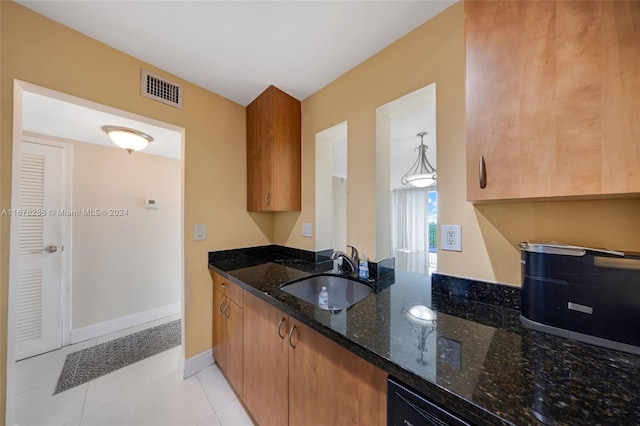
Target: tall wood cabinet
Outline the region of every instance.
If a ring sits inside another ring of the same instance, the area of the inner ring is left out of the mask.
[[[213,355],[220,369],[225,375],[238,395],[242,398],[243,380],[243,335],[243,290],[220,275],[215,273],[211,272],[213,283]]]
[[[299,322],[289,317],[271,305],[250,294],[245,293],[244,354],[244,378],[243,401],[253,417],[260,426],[349,424],[364,425],[386,425],[386,373]]]
[[[640,1],[465,1],[466,22],[467,198],[473,200],[531,199],[553,197],[619,195],[640,194]]]
[[[297,100],[274,86],[270,86],[246,107],[247,138],[247,211],[301,211],[301,103]]]

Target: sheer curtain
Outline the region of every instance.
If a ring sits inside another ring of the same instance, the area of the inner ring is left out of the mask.
[[[428,188],[412,188],[410,189],[397,189],[392,192],[392,248],[395,259],[396,269],[424,274],[429,274],[429,263],[428,259],[429,249],[428,200]]]

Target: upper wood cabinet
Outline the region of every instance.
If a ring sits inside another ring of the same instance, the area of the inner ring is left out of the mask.
[[[247,211],[301,211],[301,102],[275,87],[271,86],[246,107],[247,136]]]
[[[572,196],[627,196],[640,193],[640,1],[465,1],[466,53],[467,199],[474,200],[539,199]],[[483,165],[485,182],[482,188]]]

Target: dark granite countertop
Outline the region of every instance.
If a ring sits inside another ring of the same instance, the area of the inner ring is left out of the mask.
[[[210,255],[209,267],[227,278],[387,372],[414,389],[474,424],[483,425],[509,424],[524,425],[548,424],[561,425],[614,425],[640,424],[640,357],[597,347],[525,329],[520,324],[518,310],[471,300],[450,292],[443,294],[432,290],[431,279],[427,276],[397,271],[376,280],[377,291],[349,309],[334,314],[293,297],[280,289],[280,284],[330,269],[330,262],[261,254],[256,257],[234,249],[225,255]],[[424,305],[437,312],[437,327],[426,339],[426,351],[420,364],[417,334],[403,314],[412,305]],[[515,294],[510,286],[506,291]]]

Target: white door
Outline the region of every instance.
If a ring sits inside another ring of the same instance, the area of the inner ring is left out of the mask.
[[[62,296],[63,292],[62,269],[63,232],[62,227],[64,200],[64,148],[23,141],[21,147],[19,170],[14,171],[14,178],[17,179],[15,203],[11,212],[12,231],[18,234],[11,247],[12,253],[17,254],[17,269],[11,273],[12,285],[15,290],[15,314],[16,360],[22,359],[56,349],[62,346]]]

